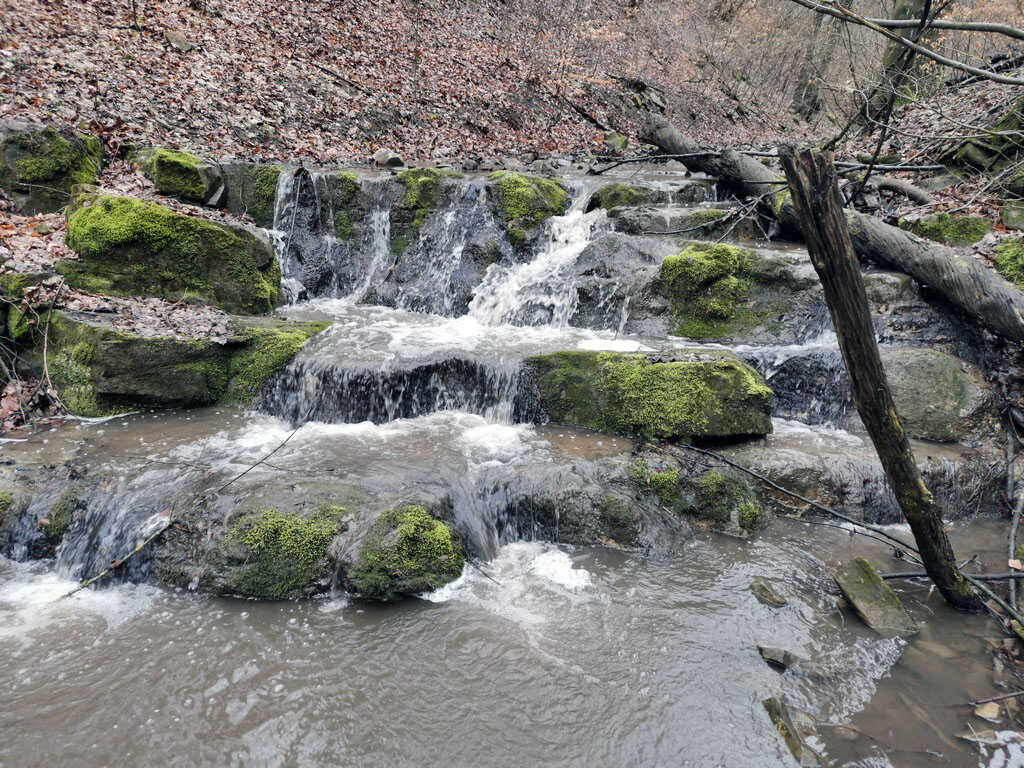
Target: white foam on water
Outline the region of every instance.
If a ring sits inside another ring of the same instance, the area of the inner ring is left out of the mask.
[[[478,426],[471,426],[458,436],[464,453],[471,463],[510,463],[531,449],[525,441],[535,435],[533,428],[527,425],[508,425],[488,423],[483,423]]]
[[[103,588],[82,590],[65,599],[58,599],[80,586],[78,582],[66,578],[51,570],[43,570],[41,564],[15,563],[0,557],[0,639],[13,638],[29,643],[33,632],[57,624],[72,626],[89,617],[102,619],[109,629],[113,629],[151,609],[161,590],[155,586],[126,584]]]
[[[630,352],[653,351],[653,348],[648,346],[637,340],[625,338],[612,339],[594,338],[592,339],[585,339],[578,342],[577,349],[583,350],[625,352]]]
[[[561,550],[555,549],[549,549],[537,555],[530,564],[530,571],[573,592],[577,592],[591,585],[591,574],[583,568],[575,568],[568,554]]]

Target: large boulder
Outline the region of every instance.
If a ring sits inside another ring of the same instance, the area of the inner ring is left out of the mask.
[[[47,350],[48,369],[62,401],[73,414],[92,417],[109,415],[142,407],[197,406],[223,402],[249,403],[264,381],[288,361],[308,338],[326,327],[326,323],[295,323],[274,319],[233,319],[233,335],[225,345],[206,340],[185,341],[170,337],[145,337],[128,334],[86,317],[69,313],[53,313],[49,322]]]
[[[17,209],[27,215],[59,210],[69,203],[71,186],[95,183],[102,166],[102,142],[96,137],[78,133],[73,131],[9,121],[0,123],[0,189],[13,200]]]
[[[65,262],[58,267],[72,287],[110,295],[142,295],[177,300],[190,296],[237,313],[257,314],[271,311],[279,300],[280,272],[271,242],[261,233],[205,219],[179,214],[163,206],[130,198],[89,195],[79,199],[73,209],[69,209],[66,242],[82,259],[77,262]]]
[[[889,384],[904,427],[910,437],[944,442],[973,440],[992,433],[991,399],[987,383],[978,368],[938,348],[887,347],[879,349]],[[777,365],[769,380],[776,394],[775,415],[810,423],[828,423],[847,428],[860,428],[844,365],[837,349],[794,356]]]
[[[817,278],[807,258],[801,254],[768,253],[726,244],[694,243],[676,254],[665,257],[661,264],[658,279],[649,291],[650,296],[637,310],[636,322],[643,323],[645,313],[659,314],[667,321],[669,333],[700,341],[791,342],[798,340],[794,334],[819,326],[822,306]]]
[[[653,438],[711,437],[725,438],[767,434],[771,431],[770,408],[772,393],[757,372],[731,355],[683,351],[673,358],[661,361],[639,354],[586,351],[565,351],[536,356],[526,360],[536,377],[542,411],[552,422],[578,426],[598,431],[640,435]]]

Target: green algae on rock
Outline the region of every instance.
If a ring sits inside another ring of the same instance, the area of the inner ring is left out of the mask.
[[[47,354],[49,371],[63,403],[74,414],[91,417],[111,415],[142,407],[197,406],[220,402],[247,403],[267,378],[284,365],[306,340],[325,328],[327,323],[295,323],[269,318],[234,318],[233,335],[225,345],[206,340],[186,341],[168,337],[143,337],[124,333],[104,324],[66,313],[54,313],[51,318]]]
[[[310,512],[283,511],[275,509],[256,509],[245,512],[233,520],[227,533],[208,553],[198,587],[201,591],[261,599],[277,600],[305,598],[323,591],[329,586],[333,570],[328,556],[328,545],[344,526],[337,509],[317,508]]]
[[[222,184],[220,169],[217,165],[205,162],[190,153],[163,148],[159,148],[143,153],[140,159],[142,168],[152,180],[158,192],[190,202],[205,203],[211,199]]]
[[[563,214],[568,206],[568,193],[557,181],[538,177],[530,177],[516,173],[504,171],[498,171],[489,175],[488,179],[498,204],[498,208],[505,222],[508,237],[514,243],[524,242],[530,232],[552,216]]]
[[[678,254],[666,257],[662,262],[659,275],[660,289],[670,305],[675,321],[674,334],[697,340],[724,339],[761,326],[769,325],[784,309],[794,290],[807,286],[790,285],[791,277],[783,261],[777,258],[763,258],[748,249],[724,244],[694,243]]]
[[[606,185],[594,192],[588,205],[589,209],[603,208],[608,211],[621,207],[642,205],[654,202],[651,190],[641,187],[629,185],[617,182]]]
[[[977,242],[986,234],[992,230],[992,224],[987,218],[976,216],[955,217],[945,211],[914,219],[899,219],[899,227],[928,239],[950,245],[971,245]]]
[[[70,131],[13,122],[0,123],[0,188],[10,196],[19,210],[27,215],[57,211],[69,202],[72,185],[95,183],[102,166],[102,145],[99,138]]]
[[[177,213],[159,205],[125,197],[91,196],[80,199],[80,205],[69,211],[66,243],[82,257],[80,262],[64,262],[58,267],[71,286],[97,293],[150,296],[175,300],[190,296],[233,312],[256,314],[270,312],[279,301],[280,270],[271,244],[265,237],[249,230]]]
[[[391,248],[394,253],[401,254],[418,235],[421,227],[429,214],[437,205],[442,187],[443,175],[439,170],[432,168],[413,168],[398,173],[395,178],[404,189],[404,195],[398,204],[392,208],[390,216],[391,236]]]
[[[564,351],[530,357],[527,363],[536,374],[544,414],[553,422],[596,430],[639,435],[652,438],[709,437],[732,437],[767,434],[771,431],[770,408],[772,393],[758,373],[729,354],[694,354],[691,358],[665,362],[653,362],[643,355],[590,351]]]
[[[54,546],[60,542],[77,514],[86,508],[86,503],[80,495],[79,488],[71,487],[64,490],[59,496],[51,509],[42,529],[49,543]]]
[[[422,505],[407,505],[387,512],[375,521],[362,544],[355,562],[346,575],[346,580],[352,592],[360,597],[384,601],[392,601],[403,595],[414,595],[442,586],[460,577],[465,561],[461,545],[454,531],[445,523],[435,518]]]
[[[224,206],[232,213],[250,216],[257,226],[268,228],[273,225],[273,221],[278,180],[283,169],[281,165],[265,165],[242,162],[229,162],[220,164],[220,170],[225,186]]]

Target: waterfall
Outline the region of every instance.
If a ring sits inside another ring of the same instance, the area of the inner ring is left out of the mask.
[[[575,282],[571,273],[576,260],[596,232],[607,227],[606,213],[599,209],[586,214],[583,209],[584,198],[579,197],[566,215],[551,219],[548,241],[540,254],[531,261],[510,266],[492,265],[476,291],[469,308],[470,314],[483,324],[548,325],[566,328],[576,309],[577,298]]]

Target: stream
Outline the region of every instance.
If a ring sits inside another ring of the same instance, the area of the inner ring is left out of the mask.
[[[1000,632],[986,617],[954,615],[928,590],[896,582],[923,631],[909,641],[880,638],[837,604],[830,568],[863,554],[884,570],[902,570],[888,548],[847,531],[781,518],[749,541],[700,531],[673,549],[644,554],[556,543],[507,515],[512,496],[555,484],[601,484],[604,462],[628,461],[632,439],[534,423],[520,373],[522,360],[538,353],[572,349],[667,353],[700,345],[656,332],[633,316],[635,290],[611,278],[581,307],[578,264],[589,245],[610,233],[613,224],[603,210],[585,211],[589,182],[577,180],[569,211],[553,219],[531,259],[490,264],[470,291],[464,285],[475,237],[495,224],[483,203],[483,182],[471,179],[425,223],[405,265],[390,264],[386,188],[371,185],[369,223],[355,245],[325,231],[324,178],[285,172],[279,182],[274,231],[291,318],[331,322],[264,388],[249,409],[220,407],[75,421],[0,446],[2,460],[27,469],[88,464],[90,475],[106,478],[51,560],[31,560],[29,530],[0,561],[0,766],[154,764],[162,765],[789,766],[794,763],[761,704],[778,694],[822,723],[819,747],[835,766],[1024,765],[1018,746],[980,749],[951,735],[965,730],[971,709],[953,705],[996,693],[984,640]],[[279,487],[345,486],[357,497],[450,503],[456,527],[481,557],[447,587],[392,606],[351,602],[337,586],[318,600],[258,603],[153,586],[153,558],[132,560],[107,586],[54,601],[126,551],[167,512],[239,475],[278,448],[274,457],[245,474],[218,503],[227,509],[237,496],[270,504]],[[819,391],[793,410],[824,415],[810,423],[778,414],[762,449],[834,462],[870,460],[870,446]],[[769,376],[791,357],[837,350],[828,322],[812,312],[788,340],[725,346]],[[982,516],[953,526],[954,546],[992,571],[1005,567],[1005,523]],[[758,644],[783,647],[813,663],[780,674],[759,658]],[[748,588],[755,576],[769,579],[790,603],[779,610],[760,604]],[[958,462],[960,446],[923,446],[941,462]],[[636,238],[653,254],[669,252],[673,243]],[[41,509],[63,490],[58,484],[31,501]],[[805,252],[773,246],[805,270]],[[653,181],[668,186],[693,182],[666,176]]]

